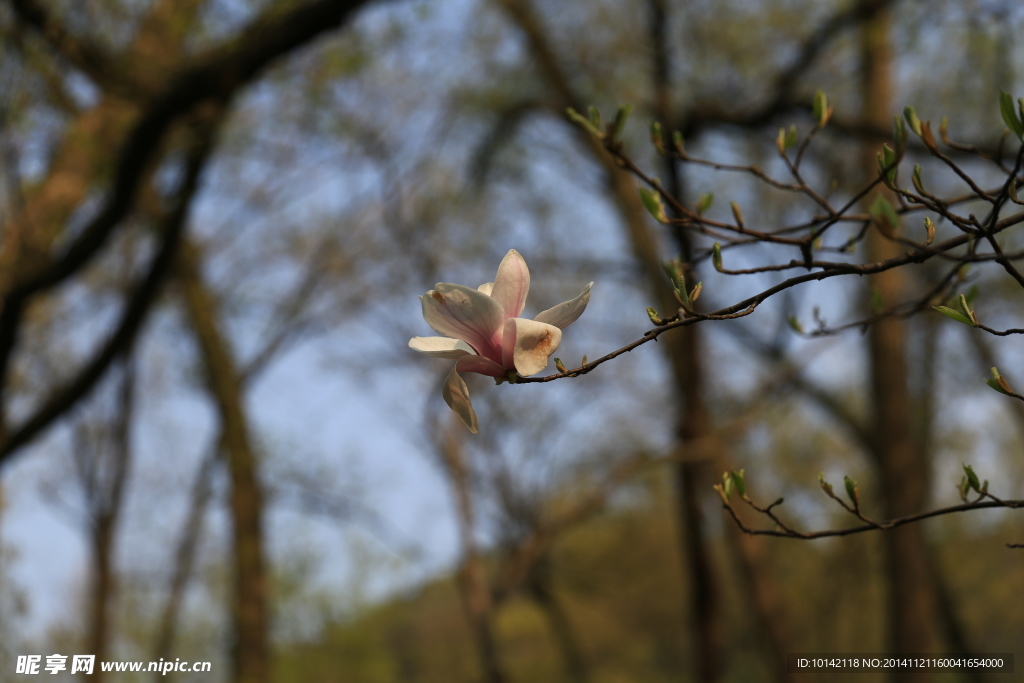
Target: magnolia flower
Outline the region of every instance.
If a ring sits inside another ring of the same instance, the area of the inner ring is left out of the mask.
[[[561,341],[561,330],[579,318],[588,304],[592,282],[575,298],[542,312],[532,320],[518,317],[524,309],[530,282],[530,275],[525,261],[517,251],[511,249],[500,263],[494,282],[483,284],[477,289],[450,283],[440,283],[420,298],[425,321],[442,337],[413,337],[409,343],[410,347],[429,356],[457,361],[447,378],[442,392],[445,401],[474,434],[478,431],[477,416],[471,404],[467,386],[459,372],[472,372],[494,377],[499,384],[504,380],[514,381],[517,376],[530,376],[543,370]]]

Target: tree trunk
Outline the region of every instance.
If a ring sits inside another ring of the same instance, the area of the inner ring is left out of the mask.
[[[442,433],[440,446],[442,461],[455,501],[462,556],[457,576],[458,586],[463,606],[480,661],[483,683],[504,683],[508,680],[500,662],[493,624],[494,603],[484,564],[473,536],[474,524],[474,514],[467,469],[464,460],[461,440],[463,427],[460,421],[453,415],[450,427]]]
[[[202,278],[200,253],[194,244],[185,243],[178,262],[179,281],[188,317],[199,348],[206,376],[206,382],[219,416],[222,442],[227,461],[230,485],[229,508],[233,529],[233,549],[234,590],[232,610],[235,640],[232,644],[232,680],[236,683],[265,683],[269,680],[268,589],[263,542],[263,500],[257,471],[258,466],[243,402],[241,381],[236,362],[221,329],[216,302]]]
[[[188,582],[193,569],[195,555],[201,540],[203,521],[211,493],[211,479],[220,454],[223,450],[222,439],[218,438],[216,445],[204,457],[192,487],[188,514],[174,556],[174,566],[164,607],[161,613],[153,654],[151,661],[169,660],[177,633],[178,619]],[[174,674],[155,673],[155,683],[168,682]]]
[[[914,417],[908,378],[906,327],[903,321],[891,317],[880,320],[870,327],[868,337],[871,389],[873,455],[877,469],[884,518],[905,516],[922,510],[926,501],[928,481],[928,463],[921,449],[916,448],[913,431]],[[885,562],[888,585],[888,652],[895,654],[929,653],[934,651],[933,626],[937,617],[928,551],[922,525],[917,524],[898,527],[884,533]],[[862,79],[864,124],[880,127],[887,126],[893,112],[892,97],[893,50],[890,37],[891,19],[889,10],[881,9],[864,26],[862,36]],[[898,304],[907,288],[905,269],[893,269],[871,276],[869,282],[884,310]],[[867,235],[868,256],[873,262],[889,258],[903,251],[897,243],[884,237],[876,225]],[[909,683],[930,680],[930,674],[917,671],[905,671],[893,676]],[[866,169],[876,169],[876,149],[865,146],[863,163]],[[883,190],[878,189],[865,200],[872,203]],[[861,0],[870,4],[879,0]]]

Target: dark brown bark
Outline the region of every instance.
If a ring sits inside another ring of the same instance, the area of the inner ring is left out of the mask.
[[[232,540],[233,592],[232,610],[234,629],[232,648],[232,679],[236,683],[266,683],[269,679],[268,592],[263,529],[263,498],[258,475],[258,463],[245,410],[240,376],[235,359],[221,328],[217,303],[203,278],[201,253],[194,244],[185,244],[178,262],[178,280],[186,310],[202,359],[206,383],[217,410],[229,475],[229,509],[233,529]]]
[[[877,469],[884,517],[890,519],[920,512],[925,506],[929,476],[928,462],[922,450],[915,444],[913,407],[909,384],[906,324],[901,320],[890,316],[874,324],[868,334],[870,372],[872,452]],[[927,653],[935,651],[934,626],[936,618],[935,592],[928,560],[930,556],[921,524],[898,527],[884,534],[885,563],[888,586],[887,610],[888,650],[893,653]],[[882,10],[864,25],[862,35],[862,64],[863,116],[865,121],[884,126],[893,113],[893,53],[890,11]],[[893,269],[871,276],[869,280],[884,308],[898,304],[907,290],[906,269]],[[868,258],[875,262],[903,252],[898,244],[884,237],[877,227],[872,226],[867,238]],[[930,674],[917,671],[901,672],[899,680],[911,683],[930,680]],[[876,169],[876,148],[864,148],[864,168]],[[876,4],[877,0],[861,0],[864,5]],[[877,194],[873,193],[866,201],[873,202]]]

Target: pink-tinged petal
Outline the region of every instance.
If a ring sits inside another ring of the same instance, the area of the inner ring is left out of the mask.
[[[560,328],[564,328],[577,320],[584,311],[589,302],[591,288],[594,283],[590,282],[579,296],[569,301],[564,302],[542,312],[536,316],[534,320]]]
[[[550,357],[560,344],[562,333],[558,327],[522,318],[515,318],[506,321],[503,336],[503,359],[506,365],[510,344],[513,364],[517,372],[524,377],[538,373],[545,368]]]
[[[465,286],[447,283],[439,283],[421,299],[424,320],[439,334],[466,342],[479,354],[497,360],[500,356],[500,337],[504,316],[502,308],[498,302],[477,290]]]
[[[517,317],[521,314],[524,308],[530,284],[530,275],[525,261],[515,249],[509,251],[500,263],[490,296],[496,300],[503,308],[506,319]]]
[[[420,352],[432,357],[455,360],[464,356],[476,354],[471,347],[463,341],[446,337],[413,337],[409,342],[409,347]]]
[[[494,285],[494,282],[484,283],[477,288],[480,292],[486,295],[491,296],[493,289]]]
[[[446,403],[460,418],[472,433],[476,434],[478,430],[478,421],[477,416],[471,404],[468,387],[457,371],[457,365],[449,374],[446,380],[442,391],[442,395]]]
[[[476,355],[462,356],[455,365],[458,372],[471,372],[492,377],[504,377],[506,370],[499,364],[485,357]]]

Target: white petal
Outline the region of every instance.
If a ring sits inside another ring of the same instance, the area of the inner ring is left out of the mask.
[[[424,319],[439,334],[466,342],[479,354],[498,360],[500,356],[500,337],[504,316],[502,308],[498,302],[477,290],[465,286],[447,283],[439,283],[421,298]]]
[[[511,359],[517,372],[524,377],[538,373],[546,367],[549,359],[560,343],[562,332],[558,327],[543,323],[521,318],[514,318],[506,321],[503,336],[503,362],[508,368]]]
[[[485,283],[479,286],[477,289],[484,294],[490,296],[492,292],[494,285],[493,281],[488,283]]]
[[[509,251],[500,263],[490,296],[494,298],[503,308],[505,315],[505,319],[517,317],[522,313],[530,286],[530,275],[525,261],[515,249]]]
[[[457,359],[468,354],[475,353],[469,345],[460,340],[444,337],[413,337],[409,342],[409,347],[420,352],[432,357],[447,359]]]
[[[594,283],[590,282],[577,298],[559,304],[542,312],[535,317],[536,321],[548,324],[560,328],[564,328],[577,320],[584,311],[589,302],[591,288]]]
[[[477,416],[471,404],[467,385],[458,373],[456,365],[449,374],[445,382],[442,393],[444,400],[448,405],[462,420],[472,433],[478,433],[478,421]]]

